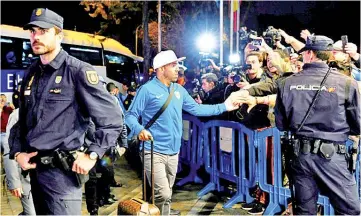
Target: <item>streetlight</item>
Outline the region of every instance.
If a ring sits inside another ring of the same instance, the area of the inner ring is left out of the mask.
[[[197,43],[198,46],[201,52],[211,53],[215,47],[216,40],[215,39],[213,35],[209,33],[205,33],[199,37]]]
[[[138,31],[139,27],[143,26],[142,25],[138,25],[140,26],[137,26],[135,34],[135,54],[138,55],[137,52],[138,54]]]

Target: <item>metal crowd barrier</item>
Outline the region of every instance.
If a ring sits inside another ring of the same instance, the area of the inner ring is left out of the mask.
[[[179,161],[183,164],[187,164],[190,170],[188,176],[185,177],[176,184],[178,186],[182,186],[186,184],[191,182],[198,183],[203,183],[202,179],[197,174],[198,169],[202,166],[204,162],[202,149],[203,141],[203,124],[197,117],[187,114],[183,114],[183,122],[184,126],[187,125],[187,127],[183,127],[182,146],[179,155]]]
[[[220,182],[221,179],[225,179],[236,184],[236,193],[229,201],[224,204],[223,208],[230,208],[235,204],[239,202],[249,202],[253,200],[249,193],[249,188],[255,186],[256,181],[255,174],[255,152],[253,144],[254,142],[254,131],[251,130],[236,122],[216,120],[212,120],[204,124],[204,132],[205,166],[209,166],[211,169],[205,169],[210,172],[211,180],[197,195],[200,197],[214,190],[223,191],[224,189]],[[231,130],[230,139],[230,143],[224,142],[227,137],[222,138],[221,130]],[[246,151],[249,152],[249,158],[246,163],[246,156],[245,158]],[[249,172],[249,177],[246,176],[246,168]],[[248,149],[246,149],[246,142],[248,142]]]
[[[188,176],[176,184],[180,186],[190,182],[200,183],[201,181],[197,174],[197,170],[204,164],[206,170],[210,175],[210,181],[197,195],[200,197],[214,190],[223,191],[224,187],[221,183],[222,179],[227,180],[236,184],[237,192],[223,207],[230,208],[235,204],[239,202],[251,203],[253,200],[249,193],[249,189],[253,187],[258,183],[262,191],[269,193],[269,203],[263,215],[273,215],[282,211],[282,206],[286,209],[291,194],[289,188],[283,186],[282,169],[282,155],[280,137],[280,133],[277,128],[270,128],[259,131],[254,131],[247,128],[241,124],[236,122],[217,120],[212,120],[205,123],[200,122],[196,117],[189,115],[183,115],[183,119],[189,122],[189,128],[183,132],[188,132],[188,140],[182,139],[182,145],[180,153],[180,162],[190,166],[190,172]],[[266,149],[271,144],[266,142],[272,137],[273,148],[269,148],[268,151],[273,151],[272,161],[273,167],[272,183],[267,183],[267,177],[269,178],[270,173],[268,173]],[[322,205],[324,209],[324,215],[334,215],[334,210],[327,196],[319,195],[318,204]],[[360,187],[360,155],[358,155],[357,167],[355,175],[358,189]],[[352,144],[349,140],[346,145],[350,148]],[[256,164],[256,149],[258,154],[258,161]],[[361,188],[358,193],[361,202]],[[245,156],[247,152],[249,157],[247,161]],[[246,176],[246,169],[248,169],[248,176]]]

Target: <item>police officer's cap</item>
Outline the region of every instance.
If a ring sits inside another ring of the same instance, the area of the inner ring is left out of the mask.
[[[305,47],[298,51],[298,53],[301,53],[307,50],[322,51],[332,51],[333,49],[333,40],[325,36],[319,35],[315,36],[311,35],[312,36],[308,36]]]
[[[61,16],[54,12],[46,8],[38,8],[33,10],[31,17],[30,22],[23,27],[24,30],[27,30],[34,26],[41,27],[39,28],[47,29],[51,28],[55,26],[61,29],[63,29],[63,24],[64,20]]]

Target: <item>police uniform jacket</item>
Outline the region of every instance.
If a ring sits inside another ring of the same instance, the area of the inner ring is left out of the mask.
[[[303,127],[297,135],[326,140],[342,143],[346,141],[349,135],[360,135],[360,93],[356,81],[351,78],[339,73],[336,69],[332,69],[324,85],[320,85],[329,68],[327,64],[320,62],[312,62],[314,63],[305,64],[302,71],[291,76],[285,79],[278,84],[278,91],[275,109],[276,121],[276,126],[282,131],[288,131],[295,132],[301,123],[318,89],[321,88],[320,94]]]
[[[47,65],[43,66],[39,60],[32,64],[25,74],[20,96],[20,108],[19,125],[11,133],[13,137],[11,138],[12,144],[10,155],[12,158],[16,152],[33,151],[43,151],[59,149],[62,150],[74,150],[79,148],[84,142],[84,136],[88,126],[90,117],[94,122],[96,130],[94,133],[95,138],[95,142],[89,145],[89,150],[97,153],[100,158],[110,146],[114,146],[123,126],[123,121],[122,112],[116,105],[110,94],[103,88],[93,67],[89,64],[81,61],[69,55],[62,49],[53,61]]]

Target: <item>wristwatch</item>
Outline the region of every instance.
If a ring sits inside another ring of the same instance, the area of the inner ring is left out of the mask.
[[[98,158],[98,154],[95,152],[90,152],[89,157],[89,158],[93,160],[97,160]]]

